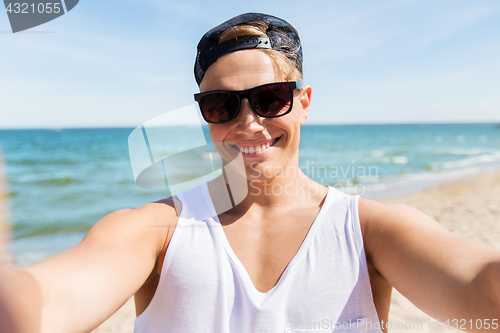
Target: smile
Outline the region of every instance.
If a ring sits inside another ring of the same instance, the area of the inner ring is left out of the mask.
[[[275,145],[276,143],[280,138],[280,136],[272,141],[268,142],[265,144],[258,145],[254,146],[241,146],[237,145],[241,152],[245,154],[254,154],[266,151],[267,150],[271,147]]]

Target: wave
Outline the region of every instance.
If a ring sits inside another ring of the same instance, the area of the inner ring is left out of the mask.
[[[490,149],[470,148],[458,148],[456,149],[452,149],[446,150],[436,151],[436,154],[441,155],[478,155],[488,153],[494,153],[497,151],[494,149]]]
[[[54,178],[46,179],[35,180],[31,182],[22,182],[25,184],[37,185],[42,186],[52,186],[50,187],[56,186],[60,187],[64,186],[68,186],[74,184],[78,184],[83,183],[83,180],[69,177],[62,177],[58,178]]]
[[[14,166],[38,166],[42,165],[46,166],[61,165],[61,166],[76,165],[83,162],[79,159],[72,159],[66,158],[60,159],[54,158],[44,159],[37,157],[39,158],[27,159],[17,159],[13,158],[8,161],[10,165]]]
[[[12,226],[13,238],[15,239],[19,239],[59,234],[63,234],[79,232],[86,232],[90,229],[90,225],[76,224],[54,224],[37,225],[29,224],[15,224]]]
[[[372,150],[370,153],[371,156],[374,157],[383,157],[387,155],[388,154],[384,151],[386,150]]]
[[[437,162],[430,164],[429,168],[434,170],[443,169],[447,170],[468,167],[472,166],[486,163],[490,163],[500,161],[500,151],[497,151],[491,154],[483,154],[476,156],[458,160],[453,161]]]

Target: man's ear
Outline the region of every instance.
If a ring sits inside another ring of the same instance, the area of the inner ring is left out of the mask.
[[[305,124],[307,119],[307,117],[309,114],[309,109],[311,106],[311,98],[312,90],[311,86],[303,86],[302,88],[302,92],[300,93],[299,100],[302,107],[300,118],[300,124],[301,126]]]
[[[310,108],[311,102],[312,89],[311,86],[303,86],[301,93],[299,97],[299,100],[302,106],[300,118],[300,125],[304,125],[308,117],[308,113]]]

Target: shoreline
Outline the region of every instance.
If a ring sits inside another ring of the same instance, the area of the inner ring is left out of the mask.
[[[459,235],[485,244],[489,246],[500,250],[500,169],[495,169],[456,179],[443,180],[431,188],[398,196],[378,198],[376,200],[385,203],[395,203],[409,205],[427,214],[448,230]]]
[[[431,188],[401,195],[375,199],[380,202],[405,204],[417,208],[433,218],[444,227],[455,234],[486,244],[493,248],[500,249],[500,168],[462,177],[443,180]],[[390,323],[422,323],[422,327],[417,329],[393,329],[388,332],[415,332],[426,333],[449,332],[461,332],[461,331],[445,328],[441,322],[436,326],[436,321],[421,311],[395,290],[393,290],[389,319]],[[135,318],[135,310],[132,298],[115,314],[92,333],[128,333],[133,331],[133,325]]]
[[[453,182],[479,175],[497,171],[500,171],[500,163],[496,161],[476,165],[448,170],[441,170],[430,172],[425,172],[413,173],[391,177],[373,185],[366,184],[365,193],[361,196],[371,200],[381,201],[387,199],[403,197],[409,195],[449,186],[453,186]]]

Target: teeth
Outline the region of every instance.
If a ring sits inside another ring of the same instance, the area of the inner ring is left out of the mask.
[[[271,146],[271,144],[275,143],[276,140],[272,142],[269,142],[266,144],[260,146],[248,147],[239,147],[242,152],[247,154],[252,153],[259,152],[263,151],[267,149]]]

